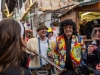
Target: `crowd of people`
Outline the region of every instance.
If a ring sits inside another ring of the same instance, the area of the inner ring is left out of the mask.
[[[31,37],[29,36],[33,33],[32,32],[31,30],[27,30],[20,21],[17,21],[13,19],[2,19],[4,20],[0,21],[0,75],[38,75],[38,72],[41,71],[47,71],[47,74],[50,75],[56,74],[59,75],[89,75],[91,74],[96,75],[100,75],[100,26],[99,21],[98,19],[91,21],[91,26],[92,30],[91,37],[93,41],[88,43],[89,44],[85,44],[83,38],[78,34],[76,26],[76,23],[74,22],[70,19],[65,20],[61,22],[60,23],[59,36],[55,37],[53,35],[53,29],[51,28],[46,28],[48,27],[44,24],[46,23],[39,23],[39,24],[36,30],[37,32],[37,36],[35,37]],[[63,72],[59,70],[59,69],[48,62],[36,54],[35,52],[37,52],[41,55],[48,59],[63,69],[65,70]]]

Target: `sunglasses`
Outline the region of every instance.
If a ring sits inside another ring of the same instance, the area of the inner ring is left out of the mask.
[[[66,28],[72,29],[74,27],[72,26],[64,26],[63,29],[68,29]]]
[[[93,30],[95,35],[97,32],[100,33],[100,29],[96,30]]]

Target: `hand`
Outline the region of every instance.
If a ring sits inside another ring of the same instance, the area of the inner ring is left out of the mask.
[[[89,45],[88,48],[88,55],[92,54],[94,50],[94,46],[93,45]]]
[[[61,71],[58,69],[56,69],[57,74],[60,75]]]
[[[35,53],[31,53],[32,56],[36,56],[36,54]]]
[[[32,52],[30,55],[30,58],[35,58],[33,57],[38,56],[36,54]]]
[[[53,57],[54,56],[54,52],[53,51],[49,51],[51,52],[48,52],[48,56]]]
[[[96,70],[100,71],[100,63],[96,66]]]

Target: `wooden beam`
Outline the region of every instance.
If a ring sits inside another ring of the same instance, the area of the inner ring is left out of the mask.
[[[6,16],[7,18],[11,18],[13,14],[13,12],[9,13],[9,10],[7,4],[5,3],[6,10],[5,11],[7,12]]]
[[[34,1],[32,4],[31,3],[25,12],[24,13],[20,20],[21,21],[25,18],[28,13],[32,8],[37,1],[35,0]]]

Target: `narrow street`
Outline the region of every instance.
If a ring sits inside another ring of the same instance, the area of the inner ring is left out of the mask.
[[[0,75],[100,75],[100,0],[0,0]]]

